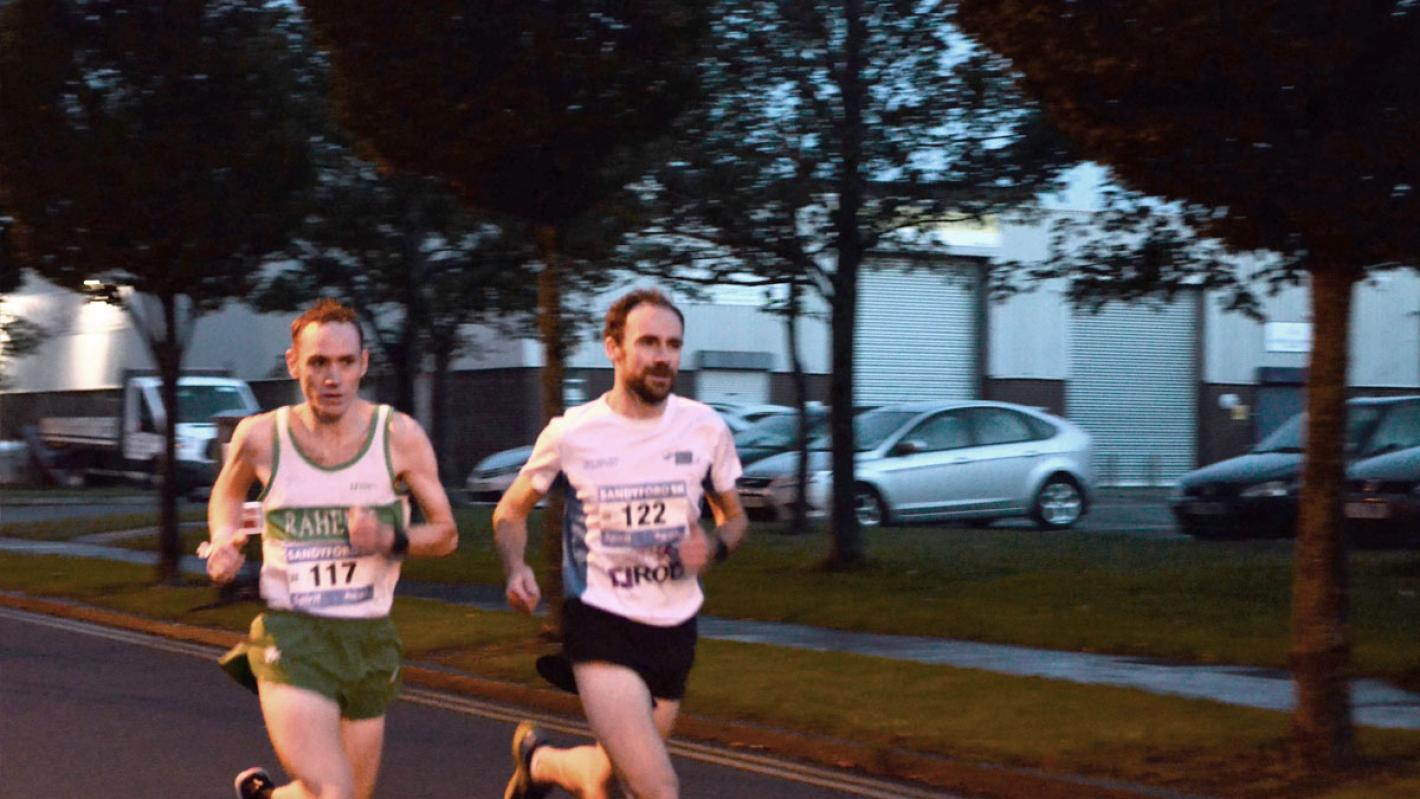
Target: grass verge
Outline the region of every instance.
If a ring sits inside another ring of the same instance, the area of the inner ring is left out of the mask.
[[[685,711],[712,720],[747,722],[867,743],[889,762],[893,751],[905,749],[985,762],[1116,778],[1224,797],[1303,797],[1393,799],[1420,795],[1420,733],[1361,729],[1359,742],[1370,759],[1362,770],[1325,778],[1302,778],[1283,755],[1288,726],[1287,715],[1153,695],[1138,691],[890,661],[872,657],[792,651],[765,646],[706,640],[702,642]],[[154,586],[151,568],[73,558],[0,554],[0,588],[40,596],[68,597],[94,605],[159,619],[240,631],[257,611],[255,603],[215,605],[216,591],[198,581],[179,586]],[[541,684],[532,667],[533,657],[547,648],[535,635],[539,621],[506,613],[489,613],[435,602],[400,598],[394,615],[411,658],[532,687]]]
[[[864,531],[871,564],[855,572],[828,572],[819,567],[827,548],[826,534],[793,536],[774,525],[754,525],[749,545],[706,577],[708,615],[787,622],[855,631],[904,634],[1169,659],[1184,662],[1286,667],[1293,549],[1289,541],[1209,542],[1009,529],[973,530],[942,526]],[[1420,691],[1420,551],[1353,551],[1349,564],[1349,619],[1355,672]],[[492,542],[489,508],[459,508],[460,549],[449,558],[410,561],[403,579],[439,583],[502,585],[501,569]],[[527,559],[543,572],[539,525],[534,518]],[[44,537],[54,529],[11,525],[17,536]],[[183,552],[194,552],[202,531],[184,531]],[[137,549],[155,549],[153,537],[120,543]]]

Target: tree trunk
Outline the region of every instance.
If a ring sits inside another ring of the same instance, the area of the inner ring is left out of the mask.
[[[176,457],[177,421],[179,417],[178,396],[178,382],[180,378],[183,349],[177,331],[177,297],[171,294],[163,294],[160,298],[165,329],[152,342],[153,353],[158,366],[161,383],[160,391],[164,411],[163,432],[163,452],[161,460],[159,550],[157,577],[160,582],[173,583],[179,580],[180,546],[177,503],[178,499],[178,465]]]
[[[832,280],[832,373],[830,382],[833,486],[831,549],[827,564],[829,568],[854,568],[865,561],[855,507],[855,485],[853,439],[854,373],[858,273],[863,254],[859,217],[862,200],[863,80],[863,48],[866,34],[861,0],[844,0],[846,31],[843,62],[835,71],[843,106],[843,121],[839,139],[840,159],[838,182],[838,207],[833,215],[837,244],[837,264]]]
[[[396,379],[394,406],[398,409],[416,418],[415,382],[423,366],[423,353],[420,344],[420,333],[427,323],[422,305],[421,282],[423,278],[422,271],[417,268],[411,271],[404,286],[404,319],[398,333],[397,349],[399,354],[392,365]]]
[[[1323,265],[1311,271],[1313,342],[1307,388],[1307,436],[1295,554],[1291,618],[1292,645],[1290,659],[1296,685],[1297,703],[1293,719],[1294,739],[1303,762],[1313,769],[1336,769],[1354,763],[1355,756],[1348,681],[1349,635],[1346,618],[1346,559],[1339,509],[1344,470],[1343,451],[1345,432],[1349,318],[1355,274]]]
[[[559,252],[558,230],[552,225],[543,225],[536,230],[536,239],[543,268],[537,277],[538,311],[538,326],[544,348],[544,363],[541,375],[541,387],[544,425],[564,412],[563,391],[567,342],[563,317],[561,256]],[[548,611],[544,634],[560,639],[562,626],[562,605],[564,590],[561,567],[563,551],[562,533],[564,505],[560,491],[555,488],[548,494],[542,522],[545,569],[542,587]]]
[[[796,431],[796,450],[798,458],[796,470],[795,491],[790,524],[790,533],[798,534],[807,531],[807,507],[805,495],[808,477],[808,452],[807,448],[809,421],[807,415],[807,385],[799,350],[797,323],[800,317],[801,288],[797,280],[790,280],[786,317],[786,344],[790,361],[792,382],[794,387],[794,401],[798,419]]]
[[[447,442],[448,412],[448,399],[447,394],[448,372],[452,359],[452,347],[442,342],[436,342],[432,352],[433,362],[430,434],[442,483],[462,486],[463,482],[454,473],[453,459]]]

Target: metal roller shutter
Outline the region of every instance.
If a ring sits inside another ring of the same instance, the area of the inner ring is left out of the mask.
[[[901,264],[877,261],[863,270],[859,291],[859,320],[856,342],[855,395],[859,403],[884,403],[924,399],[970,399],[977,394],[977,271],[972,265],[962,264],[909,271]]]
[[[1109,304],[1095,316],[1081,311],[1074,315],[1071,346],[1071,374],[1067,389],[1067,415],[1094,436],[1094,472],[1101,485],[1167,485],[1194,467],[1196,434],[1196,361],[1197,297],[1187,294],[1166,306]]]

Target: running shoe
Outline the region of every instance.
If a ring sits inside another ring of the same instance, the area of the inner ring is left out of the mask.
[[[234,780],[234,786],[237,799],[269,799],[277,786],[268,773],[260,767],[252,767],[240,773]]]
[[[549,794],[551,786],[537,783],[532,778],[532,756],[537,748],[546,744],[542,730],[530,721],[523,721],[518,726],[512,738],[511,751],[515,770],[505,789],[504,799],[541,799]]]

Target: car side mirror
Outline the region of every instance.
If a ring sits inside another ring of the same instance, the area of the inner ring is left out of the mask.
[[[926,451],[927,447],[923,441],[916,439],[904,439],[896,444],[892,449],[893,455],[910,455],[920,453]]]

